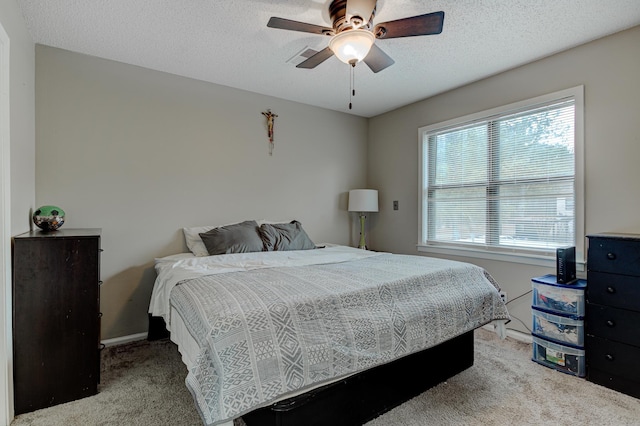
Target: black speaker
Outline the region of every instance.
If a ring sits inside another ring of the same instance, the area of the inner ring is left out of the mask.
[[[576,266],[575,247],[567,247],[563,248],[557,248],[556,253],[556,271],[557,269],[556,278],[557,282],[563,284],[570,284],[576,281]]]

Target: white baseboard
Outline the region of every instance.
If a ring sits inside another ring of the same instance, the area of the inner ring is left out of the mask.
[[[513,330],[509,329],[508,331],[507,329],[507,337],[510,337],[516,340],[526,343],[532,344],[533,340],[531,335],[527,333],[519,332],[521,331]]]
[[[147,339],[147,333],[147,332],[130,335],[109,339],[104,340],[103,339],[101,343],[107,347],[124,344],[136,341],[143,340]]]
[[[521,332],[516,330],[508,329],[506,334],[507,336],[519,341],[530,344],[533,342],[531,334]],[[494,331],[494,327],[491,323],[481,327],[492,332]]]

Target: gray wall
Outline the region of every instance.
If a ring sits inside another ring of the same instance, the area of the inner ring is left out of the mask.
[[[640,30],[640,26],[587,44],[385,114],[369,120],[368,185],[380,191],[380,209],[370,234],[374,249],[417,255],[418,227],[418,128],[427,125],[579,85],[585,86],[585,199],[586,233],[612,231],[640,233],[640,129]],[[548,273],[556,273],[554,269],[511,263],[468,258],[457,258],[485,267],[498,281],[512,299],[531,289],[530,278]],[[530,296],[508,305],[511,314],[531,327]],[[519,321],[512,321],[510,327],[527,332]],[[392,211],[392,199],[400,202],[400,210]]]
[[[102,290],[101,299],[103,339],[146,332],[148,304],[155,276],[153,258],[186,251],[181,229],[185,226],[216,225],[247,219],[300,220],[313,241],[351,244],[355,226],[346,209],[347,191],[366,184],[367,119],[349,115],[43,46],[36,46],[36,165],[36,205],[53,204],[63,208],[68,216],[64,227],[102,227]],[[260,113],[269,108],[279,116],[275,122],[275,148],[269,157],[265,117]]]

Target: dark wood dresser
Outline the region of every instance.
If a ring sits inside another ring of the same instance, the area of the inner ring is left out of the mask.
[[[96,394],[100,370],[100,321],[99,304],[100,229],[62,229],[51,232],[34,231],[13,237],[13,329],[15,414],[20,414],[74,400]]]
[[[640,398],[640,234],[610,234],[589,235],[588,266],[588,286],[586,292],[586,347],[587,379],[593,382],[630,395]]]

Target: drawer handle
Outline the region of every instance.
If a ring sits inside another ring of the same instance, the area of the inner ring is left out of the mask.
[[[607,319],[606,324],[609,327],[613,327],[615,326],[615,322],[612,320],[608,320]]]
[[[605,357],[606,360],[609,361],[614,361],[615,359],[615,357],[614,356],[610,354],[606,354]]]
[[[616,291],[614,287],[608,286],[606,290],[608,292],[606,293],[612,294],[616,293]]]
[[[607,259],[611,260],[615,260],[616,258],[616,257],[615,253],[613,253],[609,252],[608,254],[607,252]]]

